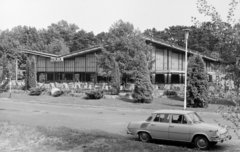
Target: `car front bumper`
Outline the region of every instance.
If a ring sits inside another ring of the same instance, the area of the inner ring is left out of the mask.
[[[223,142],[229,140],[231,140],[233,138],[229,135],[222,135],[224,136],[220,136],[212,137],[212,141],[215,142]]]
[[[127,129],[127,134],[133,135],[133,133],[128,130]]]

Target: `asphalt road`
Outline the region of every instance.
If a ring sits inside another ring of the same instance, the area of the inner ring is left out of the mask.
[[[130,138],[132,137],[126,134],[126,128],[129,122],[133,121],[137,121],[144,120],[149,116],[152,110],[146,109],[140,109],[108,107],[79,106],[73,105],[40,104],[33,102],[15,102],[11,100],[7,99],[0,98],[0,121],[6,120],[28,125],[33,126],[59,127],[62,126],[82,130],[88,132],[96,132],[100,133],[109,134],[113,136]],[[218,144],[210,151],[240,151],[240,140],[238,140],[236,135],[232,132],[233,140],[223,143]],[[215,113],[199,113],[205,122],[214,123],[214,119],[219,120],[221,124],[227,124],[227,122],[223,121],[219,115]],[[165,142],[164,144],[169,144]]]

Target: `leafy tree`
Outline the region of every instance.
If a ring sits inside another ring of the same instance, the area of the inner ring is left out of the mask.
[[[96,45],[97,43],[97,39],[94,35],[93,32],[89,32],[89,33],[83,30],[81,30],[74,34],[73,38],[72,39],[70,48],[71,52],[74,51],[75,51],[91,47]]]
[[[68,47],[66,45],[64,41],[63,40],[55,39],[48,45],[48,51],[54,54],[61,55],[68,54],[70,52]]]
[[[150,103],[153,99],[152,93],[153,91],[153,87],[150,80],[150,77],[147,63],[146,56],[143,52],[144,51],[139,51],[139,52],[135,59],[135,63],[134,66],[136,66],[136,70],[134,76],[135,74],[135,86],[133,94],[133,97],[136,102],[146,103]]]
[[[239,28],[238,27],[239,23],[236,24],[234,18],[233,20],[234,12],[238,4],[239,0],[231,0],[231,2],[229,5],[230,7],[228,13],[227,20],[225,21],[224,22],[214,6],[208,4],[206,0],[198,0],[197,3],[197,7],[199,12],[204,15],[207,16],[211,17],[211,22],[213,26],[209,26],[209,30],[214,36],[217,40],[217,44],[215,46],[215,50],[219,53],[221,58],[222,58],[226,61],[235,61],[236,59],[236,55],[239,54],[239,49],[238,51],[240,40]],[[202,25],[202,23],[198,21],[195,17],[191,18],[193,19],[194,25],[198,27]]]
[[[204,63],[202,59],[199,55],[194,56],[190,57],[188,65],[187,80],[187,102],[188,106],[199,107],[207,107],[208,103],[208,95],[207,91],[208,85],[207,76],[207,72],[205,71],[205,67]]]
[[[73,38],[74,34],[76,34],[76,33],[79,28],[77,25],[73,24],[68,24],[67,21],[62,20],[57,23],[53,23],[49,26],[48,27],[47,32],[49,35],[51,40],[52,39],[60,39],[62,38],[67,45],[67,47],[71,48],[71,42]]]
[[[106,51],[103,51],[103,53],[100,57],[99,61],[101,61],[101,63],[99,64],[102,69],[106,68],[107,69],[112,69],[113,65],[111,63],[111,59],[109,56],[113,55],[114,56],[117,63],[118,63],[120,72],[123,79],[127,80],[128,79],[134,79],[134,73],[136,69],[133,65],[133,62],[137,54],[142,51],[144,52],[147,58],[147,64],[149,68],[150,69],[151,69],[153,61],[151,54],[152,50],[153,52],[153,48],[151,45],[147,45],[141,35],[140,31],[134,29],[133,25],[127,22],[126,23],[121,20],[117,21],[119,22],[114,23],[110,29],[109,30],[109,37],[106,43],[105,44]]]

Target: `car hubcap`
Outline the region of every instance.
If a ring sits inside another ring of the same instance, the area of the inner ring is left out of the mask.
[[[147,139],[148,141],[148,135],[146,133],[142,133],[141,136],[142,140],[146,141]]]
[[[198,145],[201,149],[202,148],[206,147],[207,143],[204,139],[200,139],[199,141],[198,139]]]

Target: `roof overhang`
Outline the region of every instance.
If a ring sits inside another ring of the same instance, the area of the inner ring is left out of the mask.
[[[96,47],[90,48],[83,50],[75,52],[73,52],[69,54],[58,56],[64,58],[68,58],[80,55],[89,53],[94,52],[95,52],[102,49],[102,47],[98,46]]]
[[[48,53],[36,51],[25,49],[19,49],[20,51],[21,52],[29,54],[42,56],[45,57],[58,57],[58,55]]]
[[[58,55],[47,53],[36,51],[25,49],[19,49],[20,51],[21,52],[29,54],[41,56],[46,57],[52,58],[50,57],[61,58],[69,58],[80,55],[89,53],[94,52],[95,52],[102,49],[102,47],[98,46],[90,48],[88,48],[83,50],[72,52],[68,54],[62,55]]]
[[[159,40],[158,40],[144,36],[143,35],[143,39],[145,39],[145,40],[150,42],[153,43],[164,46],[170,48],[175,49],[173,50],[178,50],[178,51],[186,53],[184,52],[186,52],[185,48],[182,47],[177,45],[172,44]],[[214,61],[218,61],[219,60],[209,57],[208,57],[199,53],[195,52],[192,50],[188,49],[188,53],[196,55],[199,55],[206,59]]]

